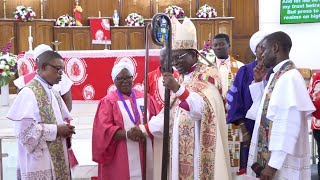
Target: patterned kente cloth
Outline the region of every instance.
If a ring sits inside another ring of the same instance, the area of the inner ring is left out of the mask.
[[[182,76],[180,76],[180,83],[192,92],[198,93],[204,99],[204,108],[202,112],[202,116],[200,123],[199,164],[199,175],[198,179],[204,180],[215,179],[215,177],[227,177],[223,179],[228,179],[228,173],[224,173],[224,175],[218,175],[216,167],[220,164],[225,170],[227,172],[229,168],[229,155],[227,149],[227,132],[225,124],[225,116],[223,109],[221,83],[218,71],[214,68],[209,68],[205,64],[197,63],[196,67],[191,76],[191,79],[187,82],[183,82]],[[194,128],[195,130],[194,122],[183,108],[178,108],[180,102],[176,101],[172,107],[170,117],[175,118],[178,110],[180,111],[179,126],[179,179],[184,180],[190,180],[195,179],[194,174],[194,151],[195,141]],[[172,137],[173,124],[174,120],[170,120],[170,137]],[[217,156],[223,156],[223,163],[217,162]],[[218,112],[219,108],[222,112]]]
[[[272,127],[272,121],[271,121],[267,118],[266,117],[270,99],[274,88],[279,78],[286,72],[290,70],[295,68],[295,67],[292,61],[287,61],[289,62],[286,62],[274,76],[274,77],[270,83],[264,102],[263,107],[260,124],[258,138],[258,150],[257,161],[261,166],[265,167],[267,164],[269,160],[270,156],[270,152],[268,146],[269,146],[269,142],[270,134]]]
[[[39,81],[38,81],[34,79],[28,83],[27,86],[29,88],[34,92],[37,102],[39,108],[40,116],[42,120],[43,123],[48,124],[57,124],[53,109],[50,102],[47,94],[44,88]],[[54,141],[48,142],[47,143],[54,169],[55,176],[57,180],[69,180],[70,175],[66,163],[62,141],[60,137],[56,137],[58,138]],[[59,104],[60,110],[61,108],[61,97],[55,91],[55,96],[57,99]]]
[[[237,172],[239,170],[240,160],[240,130],[239,126],[238,126],[234,124],[227,124],[228,132],[228,139],[229,143],[228,147],[229,147],[230,158],[230,162],[232,169],[233,172]],[[239,69],[243,64],[231,56],[230,57],[230,65],[231,66],[227,65],[229,71],[227,76],[223,75],[222,69],[223,67],[221,66],[226,66],[226,63],[221,63],[219,67],[221,78],[227,78],[227,84],[222,85],[227,86],[224,91],[223,89],[223,97],[229,98],[227,96],[227,92],[230,88]],[[226,113],[229,108],[226,100],[225,103]]]

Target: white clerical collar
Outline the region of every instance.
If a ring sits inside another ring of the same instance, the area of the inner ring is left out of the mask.
[[[288,60],[285,60],[276,65],[273,69],[273,71],[275,74],[278,70],[279,72],[279,70],[282,66],[284,64],[290,60],[291,59],[286,59]]]
[[[230,56],[229,55],[227,59],[220,59],[216,57],[217,61],[221,62],[219,63],[225,62],[230,60]]]
[[[229,55],[227,59],[218,59],[216,56],[216,62],[218,69],[222,63],[228,65],[226,66],[230,66],[230,57]]]

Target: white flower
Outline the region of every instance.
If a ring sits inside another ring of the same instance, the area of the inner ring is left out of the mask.
[[[5,65],[5,68],[3,68],[9,70],[10,66],[9,68],[9,65]]]
[[[2,72],[1,76],[2,75],[4,77],[8,76],[7,75],[6,72]]]
[[[209,17],[209,18],[217,16],[217,13],[214,8],[210,7],[210,6],[206,4],[201,7],[200,8],[197,13],[196,16],[199,18],[205,18]]]
[[[7,62],[3,61],[5,60],[1,60],[0,64],[3,65]]]
[[[0,64],[0,69],[4,69],[5,65],[4,64]]]

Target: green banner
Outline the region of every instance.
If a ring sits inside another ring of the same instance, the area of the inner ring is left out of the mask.
[[[303,23],[307,23],[320,22],[320,0],[281,0],[280,25],[281,24],[288,24]]]

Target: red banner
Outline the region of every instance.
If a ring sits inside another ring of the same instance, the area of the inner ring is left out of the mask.
[[[92,44],[111,44],[110,26],[110,19],[106,18],[90,18],[90,27],[92,40]]]
[[[72,87],[72,95],[74,100],[98,100],[105,96],[108,91],[115,89],[111,76],[111,72],[114,65],[120,61],[124,61],[128,63],[132,63],[135,70],[134,83],[133,87],[137,89],[143,90],[144,73],[145,51],[143,50],[110,50],[106,51],[102,50],[103,51],[60,51],[59,54],[61,54],[65,61],[65,72],[68,76],[74,83]],[[150,50],[149,57],[149,72],[154,70],[158,67],[160,63],[159,56],[159,50]],[[17,61],[30,62],[34,62],[33,58],[33,54],[28,53],[23,57],[22,57]],[[20,73],[21,71],[22,66],[18,67]]]

